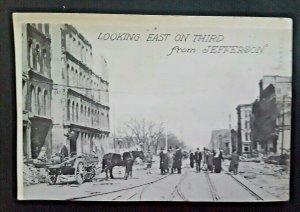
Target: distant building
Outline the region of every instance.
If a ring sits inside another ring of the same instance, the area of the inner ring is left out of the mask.
[[[37,158],[42,147],[46,148],[47,155],[51,154],[51,131],[52,127],[51,108],[52,81],[51,76],[51,40],[49,32],[49,24],[24,24],[22,27],[22,90],[23,96],[22,100],[23,106],[23,154],[25,158]]]
[[[213,130],[211,134],[211,139],[209,145],[208,144],[209,149],[214,150],[218,149],[223,150],[224,153],[227,154],[231,154],[232,150],[231,135],[231,130],[227,129],[221,129],[219,130]]]
[[[92,45],[89,42],[75,27],[66,24],[64,25],[51,25],[51,35],[57,39],[52,43],[53,57],[52,63],[53,71],[53,81],[54,81],[52,98],[53,104],[53,117],[54,123],[52,139],[54,152],[59,152],[62,147],[66,146],[70,153],[85,154],[96,152],[100,155],[103,154],[108,145],[109,127],[109,109],[108,90],[109,82],[100,75],[107,75],[107,63],[104,58],[99,57],[95,66],[94,62]]]
[[[230,130],[231,134],[231,142],[232,150],[231,150],[232,152],[236,150],[238,150],[239,147],[238,144],[239,146],[238,141],[238,135],[236,130],[232,129]]]
[[[250,119],[252,115],[252,105],[250,104],[241,104],[236,108],[237,112],[237,119],[238,123],[237,132],[238,152],[240,154],[246,154],[251,152],[251,134]]]
[[[253,118],[251,122],[252,131],[252,135],[254,143],[254,148],[255,148],[266,153],[272,152],[275,153],[283,153],[283,151],[290,151],[290,134],[291,112],[291,77],[273,76],[264,76],[259,83],[260,90],[260,94],[259,98],[252,104],[253,110]]]

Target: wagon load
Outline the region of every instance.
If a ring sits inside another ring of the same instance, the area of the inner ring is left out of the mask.
[[[48,181],[50,185],[52,185],[58,182],[70,181],[74,181],[78,183],[78,184],[82,184],[85,181],[90,181],[95,175],[96,166],[98,163],[98,157],[90,154],[87,155],[83,154],[85,155],[74,156],[69,158],[65,158],[63,162],[62,163],[49,165],[47,166],[48,174]]]

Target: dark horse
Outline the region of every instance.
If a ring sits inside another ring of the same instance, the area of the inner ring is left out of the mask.
[[[122,158],[121,155],[116,153],[110,153],[106,154],[103,156],[102,165],[102,172],[105,172],[106,174],[106,180],[108,180],[108,169],[110,173],[110,178],[113,179],[113,168],[116,166],[126,166],[124,179],[127,179],[129,174],[131,175],[132,173],[132,167],[135,160],[138,157],[144,160],[145,157],[143,151],[131,151],[129,152],[124,152]]]

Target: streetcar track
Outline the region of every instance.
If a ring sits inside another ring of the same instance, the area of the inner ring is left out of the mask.
[[[207,173],[205,174],[207,181],[210,191],[212,198],[213,201],[219,201],[221,199],[217,192],[216,188],[213,183],[209,175],[209,173]]]
[[[80,196],[82,197],[76,197],[67,199],[65,199],[69,201],[78,200],[84,199],[92,197],[105,195],[108,194],[117,193],[117,192],[129,190],[145,186],[147,187],[147,186],[164,179],[171,175],[166,175],[162,177],[153,181],[149,182],[139,185],[126,188],[116,190],[112,191],[104,192],[92,192],[88,195]],[[115,197],[115,199],[122,197],[122,195],[118,195],[120,196]]]
[[[244,184],[239,180],[229,173],[228,172],[226,173],[230,176],[237,182],[246,190],[257,200],[264,200],[263,198],[254,192],[254,191]]]
[[[187,175],[187,170],[181,177],[181,179],[180,179],[178,184],[176,185],[174,190],[171,194],[170,202],[171,201],[175,198],[175,193],[177,193],[180,198],[184,201],[188,201],[188,200],[184,195],[181,189],[181,185],[183,181]]]

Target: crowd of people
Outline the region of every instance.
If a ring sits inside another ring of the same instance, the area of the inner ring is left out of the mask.
[[[171,174],[175,173],[176,172],[179,174],[181,174],[181,170],[183,154],[182,155],[181,149],[180,147],[176,147],[174,150],[172,147],[168,147],[170,148],[167,151],[163,148],[161,148],[161,150],[159,154],[160,162],[159,166],[162,175],[170,173]],[[153,156],[149,150],[148,153],[146,155],[146,164],[147,174],[151,174],[151,169],[153,158]]]
[[[203,148],[203,152],[199,152],[201,151],[198,147],[195,153],[190,152],[190,158],[189,156],[190,162],[190,167],[193,168],[196,163],[196,173],[202,172],[201,171],[201,170],[209,172],[220,173],[221,173],[222,169],[222,161],[224,161],[223,154],[221,150],[219,149],[214,150],[210,150],[206,148]],[[233,172],[233,174],[237,174],[238,173],[238,169],[239,157],[236,150],[232,153],[231,162],[229,168],[229,172]],[[202,165],[201,167],[201,163],[202,161]]]
[[[174,150],[171,146],[166,152],[166,150],[162,148],[160,154],[159,152],[160,162],[160,166],[161,174],[163,175],[169,173],[174,174],[172,173],[178,172],[176,173],[181,174],[181,170],[182,162],[183,155],[180,147],[177,146]]]
[[[222,163],[224,160],[222,150],[218,149],[214,150],[210,150],[204,147],[202,152],[198,147],[195,152],[190,152],[189,157],[190,163],[190,167],[196,169],[196,173],[203,171],[214,173],[221,173],[222,169]],[[171,146],[167,151],[163,147],[159,153],[160,163],[159,167],[162,175],[170,173],[171,174],[176,173],[181,174],[183,154],[181,148],[177,146],[174,150]],[[234,150],[231,156],[231,160],[229,168],[229,172],[236,174],[238,173],[239,157],[236,150]],[[151,173],[151,169],[153,157],[150,151],[146,155],[147,174]]]

